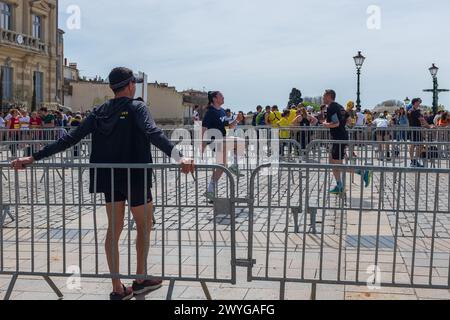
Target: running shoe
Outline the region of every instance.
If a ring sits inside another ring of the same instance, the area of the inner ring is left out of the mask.
[[[127,288],[123,285],[123,293],[119,293],[113,292],[110,294],[110,300],[113,301],[123,301],[130,300],[134,295],[133,289],[131,287]]]
[[[244,174],[241,174],[240,169],[239,171],[238,165],[233,165],[228,168],[230,172],[238,177],[244,177]]]
[[[422,164],[417,160],[412,160],[411,163],[411,167],[416,168],[424,168],[424,165]]]
[[[207,192],[203,195],[207,198],[209,204],[213,204],[215,199],[215,193],[213,192]]]
[[[136,281],[134,281],[132,287],[135,296],[136,295],[140,295],[148,293],[156,290],[162,287],[162,285],[163,281],[161,279],[153,278],[154,279],[145,280],[144,282],[140,283]]]
[[[373,174],[373,172],[368,170],[364,172],[364,179],[365,187],[367,188],[369,187],[372,180]]]
[[[331,194],[342,194],[344,192],[344,188],[339,186],[336,186],[336,187],[328,192]]]

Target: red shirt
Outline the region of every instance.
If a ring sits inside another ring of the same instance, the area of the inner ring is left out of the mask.
[[[30,123],[31,127],[38,127],[42,126],[42,122],[41,118],[37,117],[38,118],[32,118],[30,119]]]
[[[10,125],[9,129],[20,129],[20,123],[19,118],[12,117],[9,121],[10,121]]]

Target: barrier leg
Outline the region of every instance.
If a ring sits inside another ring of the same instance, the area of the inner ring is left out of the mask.
[[[285,281],[281,281],[280,284],[280,300],[285,300]]]
[[[311,290],[311,300],[314,301],[316,300],[317,294],[317,283],[312,283]]]
[[[13,290],[18,277],[18,275],[16,274],[14,274],[8,287],[7,291],[5,295],[4,300],[9,300],[11,296]]]
[[[206,283],[202,281],[201,284],[202,288],[206,298],[208,299],[206,300],[212,300],[212,298],[210,294],[209,290]]]
[[[317,233],[316,226],[316,220],[317,212],[315,208],[308,208],[308,211],[310,215],[310,232],[313,232],[311,233],[315,234]]]
[[[59,298],[61,299],[65,296],[62,293],[51,279],[47,276],[43,276],[44,279],[58,297]]]
[[[298,220],[300,209],[301,208],[291,208],[294,220],[295,229],[295,233],[299,233],[299,225]]]
[[[42,173],[42,177],[40,179],[40,183],[42,184],[45,178],[45,173],[46,172]]]
[[[173,291],[175,283],[175,280],[170,280],[168,291],[166,298],[166,300],[172,300]]]

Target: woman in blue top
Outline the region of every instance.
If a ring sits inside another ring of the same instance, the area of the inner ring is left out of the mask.
[[[409,126],[409,123],[407,115],[405,110],[403,107],[399,109],[399,112],[396,121],[396,125],[400,126],[401,127],[405,127],[405,128]],[[397,138],[396,136],[397,141],[406,141],[407,139],[407,132],[402,130],[397,132]]]
[[[214,91],[208,93],[209,106],[203,120],[203,134],[204,140],[209,141],[204,143],[203,144],[203,150],[205,150],[207,144],[212,144],[215,139],[218,139],[223,141],[227,133],[226,128],[234,129],[237,125],[239,123],[244,120],[242,115],[240,113],[233,122],[230,122],[225,110],[222,107],[224,103],[224,97],[220,91]],[[205,195],[210,202],[214,201],[215,196],[214,192],[218,182],[223,174],[223,170],[215,170],[207,191]],[[237,162],[237,153],[235,149],[235,163],[228,168],[231,172],[239,177],[243,176],[239,170]],[[222,149],[223,157],[218,158],[221,164],[226,164],[226,153]],[[217,152],[216,147],[215,145],[212,152]]]

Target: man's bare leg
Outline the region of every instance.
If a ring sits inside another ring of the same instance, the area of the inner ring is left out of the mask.
[[[333,174],[335,178],[338,185],[341,183],[343,186],[342,175],[342,171],[338,169],[334,168],[333,169]],[[330,159],[330,163],[334,165],[341,165],[343,164],[343,160],[338,160]]]
[[[131,208],[131,211],[136,224],[137,232],[136,244],[137,258],[137,269],[136,274],[139,276],[147,276],[146,263],[148,256],[150,245],[150,238],[151,232],[153,225],[153,203],[149,203],[146,205]],[[141,280],[137,280],[138,283],[141,283],[145,280],[139,279]]]
[[[415,145],[411,145],[410,148],[410,157],[412,161],[416,158],[414,158],[415,156],[415,150],[416,146]]]
[[[115,202],[113,211],[113,203],[106,203],[106,208],[108,219],[108,228],[105,245],[105,250],[107,258],[109,269],[111,274],[119,274],[119,266],[120,260],[118,246],[121,234],[123,230],[124,224],[125,202]],[[113,292],[121,294],[123,291],[123,286],[121,280],[118,278],[112,277]],[[112,215],[114,210],[114,216]]]

